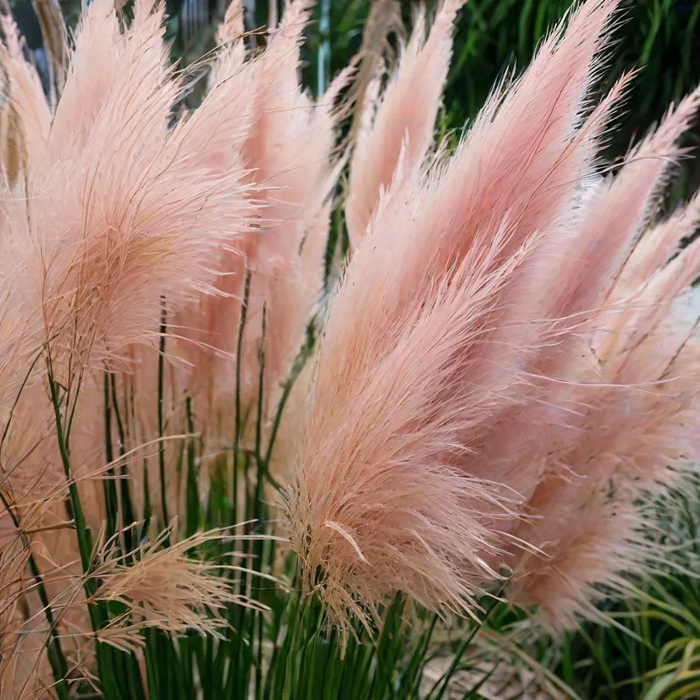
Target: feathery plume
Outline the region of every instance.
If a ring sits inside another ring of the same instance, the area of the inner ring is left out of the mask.
[[[243,572],[245,568],[241,566],[210,563],[188,556],[188,552],[205,543],[225,539],[228,535],[219,531],[200,533],[165,547],[161,546],[174,534],[172,527],[165,531],[150,544],[142,547],[133,563],[127,563],[127,558],[117,553],[114,539],[107,541],[100,549],[97,556],[100,561],[92,575],[102,583],[95,594],[95,600],[121,603],[128,611],[111,621],[109,625],[99,631],[98,638],[121,649],[131,650],[143,645],[143,639],[139,634],[143,629],[156,628],[180,634],[193,629],[204,635],[215,633],[227,624],[225,619],[212,614],[230,604],[265,609],[259,604],[233,591],[236,581],[221,576],[221,569]]]
[[[397,0],[374,0],[372,4],[364,26],[362,44],[358,53],[359,66],[357,76],[350,89],[350,99],[353,105],[353,116],[348,138],[349,142],[354,139],[363,122],[372,117],[375,110],[373,105],[377,96],[372,88],[379,83],[379,79],[384,69],[385,61],[394,58],[389,38],[393,34],[402,39],[405,31],[401,17],[401,9]],[[365,101],[370,100],[370,105]]]
[[[589,362],[580,362],[571,353],[560,366],[560,377],[567,380],[566,395],[547,393],[547,402],[570,407],[570,415],[565,424],[538,425],[538,432],[548,449],[541,457],[541,477],[524,511],[528,516],[513,533],[538,548],[540,555],[517,555],[512,599],[539,606],[543,619],[555,627],[573,626],[577,615],[599,617],[591,603],[600,595],[596,585],[623,587],[622,573],[638,571],[651,544],[643,539],[644,521],[634,503],[678,481],[678,469],[697,456],[692,433],[698,417],[697,347],[690,342],[694,326],[677,322],[671,305],[692,282],[698,268],[692,246],[667,265],[678,239],[693,228],[697,220],[695,200],[684,210],[654,228],[632,247],[654,210],[658,192],[678,152],[675,143],[698,108],[697,90],[670,112],[659,128],[632,150],[628,162],[614,179],[596,195],[582,220],[580,239],[588,250],[574,257],[580,266],[574,304],[568,302],[560,311],[573,314],[589,308],[598,308],[597,324],[587,329],[583,346],[593,350]],[[601,282],[583,294],[583,269],[601,271]]]
[[[505,265],[489,272],[506,236],[506,230],[487,253],[468,255],[450,279],[424,295],[410,312],[409,327],[395,335],[395,350],[369,367],[353,367],[353,361],[364,353],[365,336],[359,337],[342,359],[322,346],[298,487],[290,503],[293,540],[303,564],[306,581],[317,581],[325,602],[342,625],[346,609],[364,618],[365,613],[355,600],[356,596],[371,607],[396,590],[405,590],[429,607],[456,610],[471,608],[477,583],[492,575],[480,553],[495,546],[487,525],[478,517],[487,503],[495,520],[510,517],[507,501],[496,501],[489,482],[461,473],[453,464],[468,447],[460,444],[460,432],[480,419],[501,397],[480,395],[481,382],[488,384],[488,369],[464,348],[488,335],[488,319],[501,287],[505,286],[527,252],[513,258]],[[352,296],[353,262],[336,305]],[[328,381],[339,360],[344,364],[332,387]],[[469,382],[459,378],[468,374],[474,378]],[[334,330],[330,325],[326,342]]]
[[[0,21],[6,44],[0,46],[0,62],[2,66],[4,103],[2,109],[3,155],[2,162],[6,181],[5,187],[13,185],[21,171],[26,171],[30,163],[36,163],[44,149],[48,136],[50,121],[50,111],[43,94],[40,79],[35,69],[24,59],[16,25],[10,17],[2,15]]]
[[[615,360],[601,367],[595,339],[621,308],[625,324],[634,319],[633,302],[610,295],[615,281],[651,214],[669,165],[680,153],[674,144],[698,107],[694,92],[633,153],[618,177],[588,193],[607,126],[632,77],[626,74],[593,111],[589,107],[589,88],[599,72],[616,1],[589,0],[549,36],[522,77],[497,89],[452,158],[427,170],[418,161],[385,192],[336,296],[320,350],[297,484],[289,503],[292,537],[307,585],[317,589],[342,627],[348,610],[363,616],[394,590],[403,590],[434,609],[472,610],[475,590],[513,569],[512,598],[537,603],[553,625],[566,625],[587,610],[595,585],[621,580],[619,572],[639,564],[637,499],[690,451],[686,440],[677,441],[680,427],[694,413],[695,391],[685,389],[679,371],[694,367],[687,335],[665,344],[656,338],[635,354],[635,373],[613,371]],[[695,251],[688,250],[675,265],[687,272],[671,289],[671,273],[650,285],[654,305],[671,302],[689,282]],[[612,335],[616,346],[637,335],[633,328]],[[661,355],[676,367],[671,377],[659,372]]]
[[[410,41],[403,52],[398,66],[378,104],[371,98],[363,105],[351,165],[346,211],[347,226],[352,245],[356,248],[365,233],[383,190],[389,187],[399,168],[410,169],[421,165],[432,145],[434,126],[447,74],[452,51],[452,34],[455,16],[466,0],[445,0],[439,9],[427,40],[425,38],[425,18],[422,10],[418,12]]]

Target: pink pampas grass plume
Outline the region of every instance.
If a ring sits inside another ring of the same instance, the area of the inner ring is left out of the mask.
[[[695,92],[638,149],[615,181],[584,195],[600,164],[598,154],[607,126],[631,78],[625,75],[593,111],[588,107],[590,84],[598,74],[615,3],[595,0],[586,3],[546,40],[525,75],[495,92],[452,158],[426,172],[418,164],[387,191],[335,297],[320,350],[296,489],[289,495],[292,538],[307,585],[320,594],[342,626],[349,610],[363,617],[395,590],[402,590],[434,609],[472,610],[474,593],[514,566],[513,598],[543,582],[536,601],[554,625],[567,625],[585,610],[596,584],[619,580],[618,572],[639,559],[633,534],[640,520],[634,501],[688,445],[674,442],[680,424],[693,417],[694,391],[682,391],[682,380],[658,375],[658,355],[674,352],[653,342],[638,360],[635,374],[606,377],[591,350],[594,337],[617,307],[633,317],[632,302],[610,302],[613,285],[640,231],[647,223],[669,162],[679,154],[674,144],[697,108]],[[677,289],[670,290],[671,275],[655,283],[654,299],[668,302],[688,283],[689,271]],[[677,341],[675,366],[688,372],[693,365]],[[623,478],[614,480],[614,506],[604,496],[607,478],[621,469]],[[611,569],[604,547],[613,547],[620,565]],[[649,417],[641,422],[654,438],[647,440],[633,416]],[[692,270],[695,256],[689,251],[679,265]],[[639,413],[620,402],[638,398]],[[642,485],[629,485],[646,472]]]
[[[24,60],[21,44],[15,23],[4,14],[0,20],[6,44],[0,46],[0,62],[3,68],[4,88],[7,100],[2,109],[2,123],[3,151],[2,162],[6,186],[10,186],[19,175],[20,170],[26,170],[30,161],[34,162],[43,148],[47,139],[50,120],[49,107],[43,93],[40,79],[34,67]]]
[[[677,484],[684,468],[698,458],[694,435],[698,419],[696,319],[682,321],[674,311],[674,304],[700,272],[694,244],[668,263],[682,237],[694,230],[698,220],[696,197],[688,206],[646,232],[634,248],[630,248],[655,210],[658,193],[678,152],[675,143],[698,108],[697,90],[668,115],[660,127],[631,152],[628,164],[591,202],[589,214],[583,217],[581,240],[591,237],[583,268],[609,269],[599,286],[577,302],[605,311],[584,337],[584,345],[593,351],[585,364],[570,356],[559,377],[567,381],[570,416],[566,424],[539,424],[537,429],[548,449],[541,461],[542,476],[523,512],[530,518],[519,525],[514,534],[538,548],[539,554],[517,555],[511,597],[518,602],[538,605],[544,620],[556,627],[573,626],[578,616],[600,617],[590,602],[600,597],[603,584],[618,591],[624,589],[626,572],[638,572],[648,557],[657,557],[643,531],[649,528],[648,515],[632,505]],[[594,243],[598,235],[619,243],[604,253]],[[549,402],[563,401],[549,393]]]
[[[51,595],[62,596],[68,579],[80,588],[78,559],[74,533],[58,526],[69,482],[77,481],[89,525],[98,529],[104,516],[99,469],[105,464],[103,368],[129,372],[137,369],[135,347],[155,344],[164,308],[169,319],[202,294],[217,294],[218,261],[249,228],[250,191],[235,143],[214,166],[202,158],[202,142],[207,137],[216,155],[223,150],[223,131],[234,137],[228,113],[217,114],[222,104],[231,110],[218,89],[197,118],[170,126],[173,106],[184,90],[169,64],[163,41],[163,7],[137,1],[133,22],[125,28],[110,3],[94,2],[85,10],[64,91],[55,112],[39,110],[48,120],[45,128],[36,127],[26,94],[18,91],[17,110],[22,128],[33,135],[19,177],[3,199],[2,236],[5,255],[0,266],[0,285],[10,338],[0,340],[15,371],[3,394],[3,467],[22,464],[9,475],[3,468],[4,490],[15,495],[21,526],[31,513],[26,496],[52,504],[34,520],[41,533],[31,537],[33,546],[41,544],[52,556],[40,561]],[[23,444],[27,425],[41,426],[34,445]],[[19,55],[10,57],[18,75],[31,74]],[[69,454],[70,470],[60,456],[62,450]],[[71,623],[84,630],[85,618]]]
[[[648,156],[634,159],[621,171],[614,182],[602,184],[583,207],[572,207],[572,217],[562,234],[567,246],[550,248],[549,255],[539,258],[557,282],[550,287],[544,286],[542,297],[535,297],[540,319],[551,319],[552,324],[541,338],[541,346],[530,358],[525,368],[531,378],[532,390],[522,393],[519,405],[500,415],[483,441],[482,454],[470,461],[478,462],[483,459],[489,469],[527,498],[544,473],[549,454],[573,419],[581,410],[581,402],[573,387],[588,369],[596,329],[600,328],[602,316],[614,314],[614,310],[606,310],[606,300],[621,266],[630,254],[631,247],[649,215],[650,203],[667,171],[670,161],[666,154],[673,151],[673,143],[686,126],[696,99],[692,94],[669,119],[653,138],[648,139],[637,152],[648,151]],[[604,343],[617,335],[611,330],[605,333]]]
[[[509,516],[507,502],[495,502],[490,483],[459,472],[452,464],[468,447],[459,444],[459,433],[502,399],[478,391],[490,370],[464,349],[488,334],[488,318],[498,294],[526,255],[526,251],[495,270],[489,271],[505,237],[505,231],[489,252],[467,256],[450,281],[435,287],[410,313],[411,328],[398,335],[394,351],[367,371],[356,372],[350,362],[364,351],[365,336],[358,336],[346,359],[345,374],[335,375],[335,387],[327,385],[331,363],[322,346],[314,398],[307,427],[308,441],[302,459],[300,481],[290,503],[293,541],[301,558],[306,582],[317,581],[327,605],[342,625],[347,609],[365,617],[356,597],[371,607],[396,590],[405,590],[427,606],[456,610],[472,607],[475,590],[483,578],[494,576],[480,554],[496,544],[480,516],[487,503],[495,519]],[[474,377],[474,383],[459,381],[459,366]],[[333,331],[331,318],[327,339]]]
[[[236,394],[239,390],[240,413],[248,417],[244,430],[252,436],[260,389],[261,349],[264,345],[263,404],[262,408],[266,432],[275,415],[283,385],[305,340],[306,330],[322,290],[325,254],[333,192],[341,167],[335,152],[335,133],[339,115],[336,99],[348,81],[349,71],[343,72],[321,97],[314,101],[303,89],[299,81],[301,37],[308,18],[308,2],[290,3],[281,25],[272,31],[265,50],[245,60],[240,9],[232,4],[218,35],[224,43],[215,54],[208,96],[185,124],[200,138],[203,161],[215,171],[230,162],[245,168],[245,180],[250,188],[249,202],[252,209],[247,232],[220,252],[215,294],[205,294],[175,317],[176,333],[185,337],[176,353],[192,366],[185,382],[192,393],[199,420],[209,434],[226,434],[223,424],[237,411]],[[234,370],[240,362],[241,376]],[[263,316],[266,320],[263,338]]]
[[[137,3],[133,23],[122,31],[115,10],[98,2],[86,9],[74,54],[75,66],[68,73],[66,88],[54,114],[47,142],[29,163],[23,178],[3,203],[5,256],[0,271],[0,281],[12,313],[23,319],[42,359],[33,367],[34,384],[49,375],[59,389],[67,426],[76,411],[86,416],[90,398],[80,401],[78,394],[91,384],[85,375],[106,362],[128,368],[128,349],[135,343],[154,343],[164,307],[170,318],[183,306],[203,293],[215,293],[217,259],[246,228],[251,207],[242,166],[234,159],[227,167],[213,170],[201,161],[201,131],[194,131],[186,122],[169,129],[172,105],[184,89],[168,66],[162,39],[163,11],[147,2]],[[89,442],[99,435],[99,411],[80,425],[85,440],[76,438],[73,446],[76,465],[99,453]],[[79,100],[86,108],[71,122],[72,101]],[[63,474],[55,447],[52,460],[57,474]],[[41,410],[53,414],[48,396],[41,403]],[[24,400],[18,410],[40,410]],[[72,84],[83,80],[88,89],[84,94]],[[112,71],[112,61],[122,62],[125,67]],[[216,136],[210,117],[207,136]],[[65,131],[63,123],[74,123],[73,131]],[[94,111],[89,105],[91,98],[99,102]]]
[[[214,171],[201,161],[202,134],[216,138],[216,122],[208,115],[218,107],[214,103],[195,123],[203,128],[195,131],[187,122],[168,129],[172,106],[183,90],[167,64],[162,38],[163,13],[147,2],[137,3],[132,26],[122,31],[113,8],[94,2],[84,14],[64,92],[58,105],[44,149],[30,163],[23,182],[4,202],[6,256],[0,274],[12,311],[27,321],[39,350],[42,344],[54,378],[64,389],[72,411],[84,373],[106,361],[120,363],[131,344],[155,341],[163,307],[170,316],[201,293],[215,293],[218,257],[247,227],[246,219],[251,210],[243,168],[236,160]],[[71,113],[75,99],[86,106],[73,121]],[[40,374],[47,369],[44,359],[35,368]],[[112,64],[122,62],[125,67],[115,71]],[[99,104],[92,110],[91,98]]]
[[[242,149],[242,162],[248,169],[248,180],[255,184],[256,230],[246,237],[242,257],[230,271],[239,304],[243,295],[245,273],[250,274],[250,285],[241,350],[241,391],[243,407],[250,416],[255,415],[261,370],[260,349],[264,343],[263,414],[266,423],[273,419],[284,382],[305,339],[306,330],[322,291],[325,253],[333,193],[340,169],[335,150],[336,127],[339,115],[335,104],[339,93],[347,84],[349,72],[342,72],[324,94],[315,101],[305,93],[299,81],[301,36],[308,17],[308,3],[297,0],[289,6],[279,27],[272,31],[266,50],[243,67],[254,66],[256,71],[250,125]],[[240,308],[231,307],[230,324],[216,344],[223,342],[225,351],[236,351]],[[229,363],[223,362],[216,381],[222,399],[234,396]],[[263,315],[267,321],[263,338]]]
[[[379,79],[386,61],[395,58],[390,41],[392,34],[401,40],[405,32],[401,16],[401,9],[397,0],[373,0],[363,31],[362,44],[357,54],[358,64],[358,71],[350,91],[353,110],[353,115],[348,140],[353,141],[362,123],[371,121],[374,111],[372,104],[376,102]]]
[[[528,517],[514,531],[515,537],[522,538],[538,549],[536,554],[517,554],[513,565],[515,574],[509,595],[515,602],[538,606],[542,620],[556,629],[573,626],[579,616],[601,619],[592,604],[605,592],[624,593],[626,586],[625,574],[638,573],[647,561],[663,560],[663,553],[645,533],[653,532],[654,522],[650,512],[638,505],[682,483],[683,470],[698,459],[695,435],[698,418],[698,344],[681,346],[686,340],[670,318],[661,332],[677,339],[669,344],[664,336],[651,336],[644,349],[628,360],[624,378],[602,385],[608,379],[606,362],[580,377],[581,384],[574,393],[583,415],[571,418],[570,435],[561,434],[544,462],[544,474],[523,511]]]
[[[14,270],[22,269],[22,284],[16,292],[27,315],[39,313],[58,371],[95,363],[101,356],[113,354],[158,327],[163,296],[172,311],[201,289],[211,289],[215,256],[248,211],[241,168],[213,176],[199,165],[200,145],[185,125],[168,131],[169,112],[181,89],[166,64],[162,38],[162,10],[151,11],[150,3],[137,3],[135,19],[129,30],[120,33],[116,14],[99,3],[90,5],[83,20],[83,31],[100,33],[100,40],[76,44],[76,68],[70,71],[41,161],[41,171],[28,176],[26,198],[12,197],[5,204],[8,256],[4,275],[6,283]],[[100,109],[82,111],[73,132],[63,134],[64,112],[69,109],[73,81],[79,80],[82,63],[88,63],[101,78],[94,90]],[[111,61],[123,61],[128,69],[111,71]],[[105,43],[113,49],[105,53]]]
[[[371,97],[363,105],[351,163],[348,194],[345,210],[349,235],[353,247],[357,247],[369,224],[383,190],[389,187],[399,167],[409,169],[421,165],[433,143],[434,125],[446,79],[452,50],[451,36],[456,15],[465,0],[445,0],[437,11],[429,36],[425,39],[425,20],[423,9],[418,12],[410,41],[402,53],[398,67],[377,104]]]
[[[267,608],[236,591],[236,582],[221,575],[222,570],[241,573],[244,569],[234,564],[208,563],[189,554],[197,547],[207,543],[224,540],[241,540],[242,536],[220,531],[203,532],[163,547],[168,538],[174,535],[172,527],[159,534],[153,543],[141,546],[135,559],[120,553],[116,538],[112,538],[99,547],[96,554],[97,564],[92,575],[101,583],[95,594],[95,601],[118,602],[132,614],[117,616],[98,632],[98,639],[129,652],[144,645],[143,637],[139,633],[145,629],[159,629],[182,634],[194,629],[203,634],[211,634],[228,625],[224,618],[211,616],[211,611],[221,610],[227,605],[235,604],[262,610]]]

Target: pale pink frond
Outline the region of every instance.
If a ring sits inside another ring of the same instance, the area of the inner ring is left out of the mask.
[[[350,166],[349,188],[346,206],[347,227],[352,245],[356,248],[366,231],[382,191],[388,187],[396,175],[401,153],[403,149],[402,167],[410,169],[421,165],[433,143],[433,131],[446,79],[452,51],[452,36],[456,14],[465,0],[448,0],[439,7],[427,41],[425,37],[425,17],[421,11],[417,14],[411,38],[400,59],[398,67],[385,90],[373,115],[372,89],[365,107]],[[371,118],[371,129],[365,124]]]

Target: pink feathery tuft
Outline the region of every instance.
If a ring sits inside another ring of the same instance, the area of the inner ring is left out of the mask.
[[[350,241],[355,248],[365,233],[383,190],[391,184],[400,163],[402,168],[410,169],[421,165],[433,143],[433,131],[452,53],[452,35],[456,14],[466,0],[446,0],[439,8],[427,41],[425,37],[425,18],[422,9],[418,12],[410,41],[403,52],[399,65],[377,105],[371,99],[366,101],[361,121],[366,125],[358,130],[351,163],[348,197],[345,210]]]
[[[184,90],[169,64],[163,40],[163,9],[154,9],[149,0],[137,0],[133,22],[125,29],[113,9],[96,2],[87,8],[73,58],[74,64],[45,140],[36,139],[20,178],[3,202],[3,259],[0,265],[0,289],[9,327],[18,339],[11,357],[23,363],[16,367],[17,376],[26,381],[3,443],[3,467],[21,459],[22,469],[11,475],[10,488],[19,496],[31,492],[32,501],[46,504],[34,523],[40,533],[33,540],[52,554],[39,567],[52,572],[61,567],[65,575],[47,581],[50,595],[67,596],[77,580],[75,531],[64,527],[66,476],[57,446],[55,416],[48,389],[56,394],[63,428],[76,416],[71,443],[71,478],[78,481],[89,525],[100,528],[105,449],[103,392],[107,375],[94,369],[136,370],[137,346],[151,346],[163,321],[170,325],[178,312],[203,293],[216,293],[220,254],[248,229],[251,210],[250,191],[240,159],[232,158],[226,167],[212,168],[202,160],[203,127],[213,139],[221,117],[202,116],[199,130],[184,124],[171,129],[172,107]],[[3,422],[17,395],[2,396]],[[85,609],[68,625],[85,628]],[[28,433],[26,425],[42,426],[40,434]],[[35,442],[27,447],[22,434],[33,435]],[[143,409],[134,392],[134,409]]]
[[[666,265],[681,236],[693,230],[697,221],[696,202],[650,232],[629,252],[653,211],[661,184],[678,150],[675,143],[698,108],[697,91],[684,100],[649,137],[636,147],[617,177],[593,198],[588,214],[582,218],[579,241],[586,253],[574,256],[580,271],[562,312],[575,313],[598,307],[597,323],[586,330],[582,345],[595,353],[585,364],[572,352],[558,363],[559,375],[567,383],[555,393],[546,393],[548,404],[568,406],[569,420],[538,425],[539,439],[547,446],[540,465],[542,476],[524,510],[529,519],[520,523],[512,535],[538,548],[541,554],[517,555],[512,598],[518,602],[539,605],[541,614],[554,626],[570,626],[578,615],[599,617],[590,601],[596,598],[595,587],[604,584],[618,589],[625,584],[620,572],[638,571],[652,544],[641,535],[644,521],[632,506],[664,486],[676,484],[684,465],[698,458],[692,427],[698,419],[697,350],[690,340],[698,321],[678,323],[672,307],[700,270],[697,249],[693,244]],[[597,285],[584,278],[583,270],[602,272]]]
[[[615,298],[621,298],[623,294],[637,290],[677,252],[684,238],[689,237],[696,231],[700,222],[700,195],[696,194],[691,201],[666,220],[659,223],[645,233],[630,254],[615,284]]]
[[[496,270],[491,268],[509,233],[506,228],[485,254],[475,249],[455,271],[453,281],[436,285],[429,297],[425,293],[408,315],[409,325],[395,336],[393,350],[373,364],[358,365],[366,352],[366,335],[359,335],[340,357],[335,343],[329,344],[336,321],[333,311],[317,369],[315,392],[307,427],[308,439],[301,463],[300,482],[290,504],[293,539],[307,577],[321,576],[324,600],[341,624],[347,609],[364,616],[355,596],[372,607],[395,590],[404,590],[431,608],[470,609],[478,582],[493,575],[479,554],[495,545],[483,512],[487,508],[494,519],[505,519],[510,513],[507,501],[496,501],[491,483],[460,472],[454,465],[468,448],[460,439],[467,426],[475,426],[504,398],[488,391],[494,369],[470,353],[469,347],[488,338],[488,319],[500,291],[526,256],[526,250]],[[354,283],[363,272],[353,261],[333,310],[352,307]],[[378,298],[392,292],[377,278],[373,285]]]
[[[307,326],[322,290],[326,241],[330,218],[331,196],[341,168],[334,162],[335,128],[338,115],[334,103],[350,77],[344,71],[316,102],[304,93],[299,83],[299,70],[301,33],[308,18],[308,3],[298,0],[290,5],[279,28],[273,32],[266,50],[261,56],[251,128],[243,148],[243,161],[250,169],[250,176],[259,188],[257,195],[259,230],[247,240],[246,266],[250,274],[250,290],[243,347],[242,392],[247,406],[253,406],[257,400],[260,370],[259,353],[262,343],[265,349],[264,364],[265,417],[272,420],[284,381],[304,340]],[[266,318],[263,338],[263,314]]]
[[[29,197],[12,199],[4,205],[9,228],[7,269],[24,269],[23,283],[15,290],[28,314],[40,312],[42,324],[56,354],[72,346],[71,357],[64,361],[77,367],[93,364],[100,356],[113,355],[158,327],[163,303],[170,314],[200,290],[209,289],[215,280],[213,268],[221,243],[229,240],[249,210],[241,166],[213,174],[201,165],[201,135],[184,126],[169,131],[170,110],[181,89],[167,64],[162,41],[162,10],[152,12],[148,1],[137,3],[134,21],[128,31],[119,33],[117,14],[91,10],[82,24],[90,34],[92,25],[110,26],[113,49],[129,67],[100,75],[104,98],[95,114],[85,112],[69,134],[52,128],[39,169],[27,183]],[[105,50],[102,42],[77,42],[75,64],[91,63],[91,52],[97,52],[93,70]],[[62,124],[62,105],[72,99],[71,71],[53,123]],[[82,350],[64,335],[77,334]]]
[[[612,184],[595,185],[605,131],[632,77],[625,75],[593,111],[588,110],[588,90],[598,71],[616,1],[589,0],[546,40],[526,73],[491,98],[453,157],[427,171],[418,162],[393,182],[379,202],[372,223],[350,263],[331,310],[319,354],[297,484],[289,503],[293,541],[308,582],[314,582],[342,625],[348,610],[362,615],[395,590],[403,590],[434,609],[471,610],[474,591],[509,568],[515,572],[510,595],[521,602],[535,602],[553,626],[565,626],[592,609],[589,602],[600,584],[622,585],[622,572],[634,569],[644,556],[637,530],[643,521],[634,505],[656,484],[672,484],[674,471],[692,452],[683,424],[696,425],[697,391],[685,389],[680,371],[695,372],[688,336],[674,332],[668,341],[654,331],[639,351],[616,350],[614,359],[594,355],[595,337],[607,327],[618,303],[609,293],[643,227],[647,224],[670,162],[680,153],[674,144],[696,111],[697,93],[691,94],[634,153]],[[693,246],[670,265],[683,268],[682,280],[672,288],[662,280],[651,282],[655,298],[668,305],[688,285],[699,247]],[[631,302],[627,303],[622,343],[639,335]],[[673,321],[659,311],[666,327]]]
[[[16,179],[20,171],[26,171],[29,161],[36,163],[46,145],[51,119],[50,110],[44,95],[40,79],[35,68],[24,59],[15,23],[5,15],[1,15],[0,21],[7,46],[0,44],[0,62],[3,70],[5,98],[8,102],[2,107],[3,137],[3,154],[2,158],[5,175],[9,181],[8,186]]]

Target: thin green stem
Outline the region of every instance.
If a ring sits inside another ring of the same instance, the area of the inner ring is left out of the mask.
[[[194,422],[191,397],[186,396],[186,410],[187,428],[190,435],[186,446],[187,456],[186,499],[186,537],[195,533],[199,526],[200,507],[197,475],[195,465],[195,459]]]
[[[117,524],[118,506],[116,488],[114,480],[115,475],[114,468],[110,466],[107,471],[106,478],[103,482],[103,489],[107,522],[107,536],[109,537],[116,532]],[[104,416],[105,446],[105,452],[106,464],[111,465],[114,461],[112,438],[112,423],[110,393],[109,372],[105,370],[103,380]]]
[[[0,454],[7,438],[14,414],[16,408],[22,393],[31,375],[34,368],[41,357],[41,353],[36,355],[23,379],[11,408],[10,413],[5,425],[0,443]]]
[[[280,425],[283,412],[293,387],[310,356],[314,345],[313,326],[310,326],[307,332],[307,339],[305,343],[299,351],[295,359],[288,377],[284,385],[282,394],[276,410],[270,433],[267,449],[263,460],[266,476],[272,485],[279,491],[280,486],[269,473],[269,466]]]
[[[125,463],[122,462],[120,468],[120,491],[121,499],[120,504],[125,543],[127,552],[134,548],[133,525],[136,519],[131,498],[129,474]],[[112,404],[117,426],[118,436],[118,447],[119,455],[122,459],[126,453],[126,441],[125,430],[121,415],[117,393],[116,382],[116,378],[114,373],[110,373],[111,394]]]
[[[54,413],[59,451],[68,487],[70,510],[75,527],[84,579],[83,585],[86,595],[88,611],[93,631],[96,632],[103,627],[108,618],[108,614],[101,604],[94,602],[98,586],[96,581],[92,576],[92,540],[83,512],[77,486],[72,476],[69,449],[63,423],[60,406],[59,385],[55,380],[50,352],[46,351],[47,372],[51,398]],[[111,665],[111,651],[102,649],[99,641],[95,639],[99,676],[103,681],[111,679],[111,668],[109,671],[106,665]],[[105,689],[108,695],[114,683],[110,683],[110,690]]]
[[[167,323],[167,312],[165,303],[165,299],[162,295],[161,300],[161,315],[158,368],[158,387],[157,416],[159,439],[159,470],[162,514],[164,527],[168,527],[169,519],[167,501],[166,474],[165,471],[165,445],[163,440],[164,434],[164,370],[165,350]]]
[[[434,685],[427,697],[431,699],[440,700],[443,698],[448,688],[450,681],[457,669],[461,660],[479,631],[485,624],[500,602],[500,599],[507,584],[506,581],[500,588],[491,605],[482,619],[475,625],[471,632],[458,649],[449,668],[443,675]]]
[[[247,317],[248,303],[250,290],[251,275],[249,269],[246,272],[237,339],[236,362],[236,367],[235,412],[233,456],[234,486],[237,480],[239,461],[239,452],[242,429],[242,403],[241,392],[242,358],[243,339]],[[232,502],[231,505],[232,509],[237,508],[234,499],[234,495],[232,492],[231,497]]]
[[[256,455],[256,487],[254,499],[254,522],[258,524],[264,521],[265,515],[265,505],[263,501],[263,487],[266,469],[261,456],[262,444],[262,433],[264,417],[264,400],[265,354],[267,311],[266,306],[263,306],[262,323],[262,333],[259,351],[259,382],[255,449]],[[255,615],[258,619],[258,637],[255,691],[255,696],[258,700],[262,695],[263,623],[263,613],[259,611],[255,613],[251,630],[254,637],[255,631]],[[264,540],[255,540],[253,547],[253,557],[252,568],[262,572],[262,559]],[[257,588],[251,585],[251,595],[256,600],[260,599],[259,586],[263,584],[261,578]]]
[[[61,460],[68,486],[72,518],[75,524],[83,573],[88,574],[91,568],[91,550],[87,528],[79,497],[77,487],[72,477],[68,447],[65,438],[60,408],[60,402],[58,392],[58,383],[54,380],[50,359],[48,365],[48,377],[52,404],[54,413],[59,451]]]

